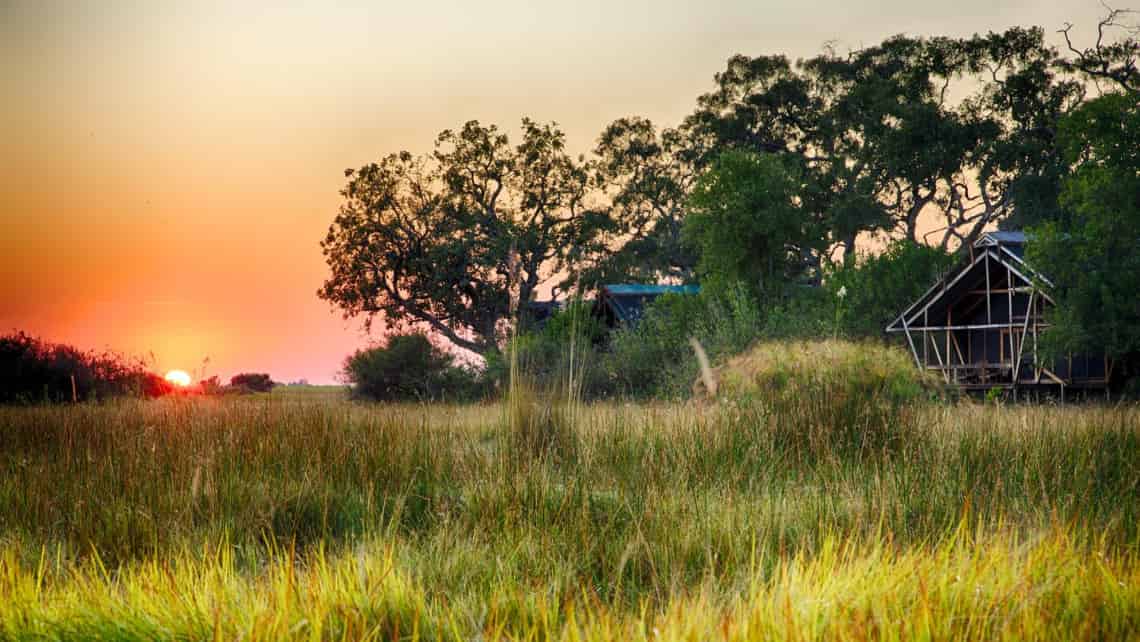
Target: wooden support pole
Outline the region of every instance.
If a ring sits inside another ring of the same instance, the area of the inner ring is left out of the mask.
[[[952,364],[953,362],[951,350],[951,330],[946,330],[946,359],[948,364]],[[947,308],[947,327],[952,326],[951,317],[951,307],[948,303]]]
[[[929,364],[928,351],[928,344],[929,344],[927,331],[924,326],[929,326],[928,319],[928,310],[923,311],[924,316],[923,323],[924,327],[923,333],[923,344],[924,348],[923,353],[923,365],[924,367]]]
[[[1038,353],[1038,327],[1040,319],[1035,310],[1034,316],[1033,331],[1033,356],[1035,372],[1035,383],[1039,384],[1041,380],[1042,368]],[[1040,301],[1036,304],[1043,308],[1044,306],[1043,302]]]
[[[986,304],[987,324],[992,324],[993,322],[992,318],[991,299],[992,294],[991,285],[989,255],[988,251],[985,256],[985,274]]]
[[[1014,371],[1012,361],[1016,352],[1014,344],[1015,342],[1014,331],[1012,326],[1013,322],[1013,295],[1010,289],[1012,286],[1012,272],[1007,266],[1007,286],[1008,308],[1008,315],[1007,320],[1011,325],[1009,332],[1009,341],[1011,364],[1011,377]]]
[[[955,334],[953,337],[953,344],[959,360],[959,363],[965,365],[970,363],[964,356],[960,346],[960,343],[957,336]]]
[[[907,339],[917,366],[921,370],[923,369],[923,365],[919,360],[918,354],[904,314],[902,318],[902,323],[904,332]]]
[[[1030,287],[1023,286],[1021,287],[1017,287],[1009,288],[1015,293],[1030,293],[1034,289]],[[966,294],[973,295],[980,295],[985,294],[986,290],[971,290],[966,292]],[[992,294],[1003,294],[1007,293],[1007,288],[996,288],[992,290]]]
[[[1035,302],[1035,292],[1031,292],[1026,312],[1024,325],[1023,325],[1021,338],[1018,342],[1018,349],[1016,359],[1014,366],[1013,376],[1015,385],[1019,378],[1020,368],[1024,350],[1025,342],[1028,331],[1029,322],[1032,315],[1032,308]]]
[[[939,363],[939,368],[943,375],[944,379],[947,384],[951,384],[951,374],[952,368],[947,365],[943,360],[937,345],[937,341],[933,341],[932,345]]]
[[[972,325],[968,324],[949,326],[938,326],[916,327],[915,330],[924,330],[934,332],[941,332],[947,330],[984,330],[1016,328],[1020,325],[1016,323],[996,323],[992,324],[982,324]]]

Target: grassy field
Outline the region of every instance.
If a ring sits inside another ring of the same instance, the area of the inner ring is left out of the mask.
[[[818,382],[817,388],[688,404],[551,405],[528,397],[521,422],[498,406],[367,405],[349,402],[334,392],[0,409],[0,639],[304,638],[309,639],[833,639],[1137,638],[1140,632],[1140,410],[1135,407],[996,407],[967,402],[902,402],[876,392]]]

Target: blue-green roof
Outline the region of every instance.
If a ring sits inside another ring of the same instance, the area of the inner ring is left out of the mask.
[[[636,296],[645,295],[658,295],[668,293],[693,294],[699,293],[700,289],[700,285],[655,285],[633,284],[611,284],[602,286],[604,290],[613,295],[632,295]]]
[[[627,323],[634,323],[641,315],[645,305],[660,296],[667,293],[692,295],[700,292],[700,285],[655,285],[633,284],[610,284],[601,286],[602,293],[599,302],[610,308],[617,319]]]

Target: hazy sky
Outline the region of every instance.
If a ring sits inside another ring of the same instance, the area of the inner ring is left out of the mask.
[[[269,371],[277,380],[330,381],[347,352],[367,343],[356,322],[345,322],[314,294],[326,274],[318,244],[335,213],[344,171],[396,150],[428,151],[437,132],[475,118],[515,130],[522,115],[562,124],[575,151],[587,151],[606,122],[633,113],[669,125],[683,118],[730,54],[785,53],[794,58],[815,55],[828,40],[843,48],[875,43],[892,34],[965,35],[1019,25],[1041,25],[1051,32],[1072,21],[1086,38],[1104,10],[1097,1],[1038,2],[989,0],[844,2],[840,0],[659,2],[582,1],[392,2],[69,2],[0,0],[0,333],[17,328],[87,348],[109,348],[135,355],[153,354],[157,369],[195,369],[209,356],[208,374],[230,375],[239,370]]]

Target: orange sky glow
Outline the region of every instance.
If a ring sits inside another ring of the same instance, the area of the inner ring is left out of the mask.
[[[865,3],[737,0],[626,2],[603,0],[555,3],[515,0],[473,2],[72,2],[0,1],[0,272],[0,332],[19,329],[84,348],[107,348],[152,360],[155,371],[188,370],[224,378],[241,371],[269,372],[278,381],[332,382],[345,355],[369,342],[357,322],[345,322],[314,294],[327,273],[318,244],[337,209],[344,171],[401,149],[428,152],[437,132],[474,118],[515,130],[522,115],[562,124],[573,151],[588,151],[605,123],[633,113],[670,126],[684,117],[730,55],[782,52],[794,58],[814,55],[830,40],[841,48],[873,43],[895,33],[965,35],[1021,24],[1056,29],[1071,21],[1086,35],[1104,10],[1097,1],[962,0],[953,4],[886,0]]]

